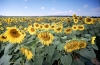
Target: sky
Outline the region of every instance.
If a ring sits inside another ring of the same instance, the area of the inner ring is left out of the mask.
[[[11,16],[40,16],[55,15],[68,15],[73,16],[71,15],[75,14],[79,16],[100,16],[100,0],[0,0],[0,15]]]

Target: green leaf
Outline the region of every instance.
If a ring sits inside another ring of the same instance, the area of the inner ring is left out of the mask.
[[[61,42],[59,41],[55,41],[51,44],[57,45]]]
[[[20,65],[20,61],[22,61],[22,57],[17,59],[16,60],[13,65]]]
[[[79,59],[74,59],[76,60],[73,60],[71,65],[85,65],[84,61],[83,61]]]
[[[9,63],[11,57],[13,56],[10,55],[3,55],[0,59],[0,65],[2,64],[5,65],[10,65],[10,61]]]
[[[61,57],[61,63],[64,65],[71,65],[72,61],[72,58],[70,54],[62,56]]]
[[[56,49],[52,57],[53,60],[58,60],[61,56],[61,55]]]
[[[10,51],[12,50],[8,50],[14,46],[14,44],[7,44],[6,48],[5,46],[4,54],[7,55],[9,52]]]
[[[98,48],[96,44],[92,44],[93,49],[98,50]]]
[[[82,49],[79,51],[80,55],[81,55],[86,58],[91,59],[92,58],[96,58],[95,52],[91,49],[87,49],[86,48]]]
[[[43,61],[43,57],[41,56],[35,56],[34,59],[34,65],[42,65]]]
[[[51,46],[46,46],[44,49],[44,54],[48,54],[48,55],[52,56],[54,52],[56,46],[54,45],[49,45]]]
[[[31,61],[27,60],[26,59],[25,65],[34,65],[32,61],[30,60]]]
[[[67,36],[63,36],[65,37],[61,37],[61,39],[67,39]]]
[[[57,46],[57,50],[62,51],[64,49],[64,45],[66,45],[62,43]]]
[[[18,44],[14,51],[15,52],[19,50],[20,48]]]

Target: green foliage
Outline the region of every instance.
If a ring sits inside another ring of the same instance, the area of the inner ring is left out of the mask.
[[[61,56],[61,63],[64,65],[71,65],[72,61],[72,57],[69,53],[68,55]]]

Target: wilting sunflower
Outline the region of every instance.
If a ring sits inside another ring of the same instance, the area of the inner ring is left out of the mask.
[[[27,29],[30,34],[31,35],[36,34],[36,31],[34,27],[30,26],[29,25],[28,29]]]
[[[5,34],[1,34],[0,37],[0,41],[5,42],[7,42],[7,36]]]
[[[28,60],[31,60],[33,56],[32,52],[29,50],[23,47],[19,49],[21,50],[20,51],[25,55]]]
[[[84,30],[84,25],[78,25],[77,27],[79,28],[77,29],[81,31]]]
[[[85,23],[88,24],[92,24],[93,23],[93,19],[88,17],[85,18]]]
[[[81,48],[85,48],[87,44],[86,43],[84,40],[80,40],[79,43],[79,47]]]
[[[64,27],[58,27],[53,30],[57,33],[61,33],[62,32],[62,28]]]
[[[96,38],[96,36],[93,36],[92,39],[91,43],[94,44],[96,42],[94,42]]]
[[[43,43],[42,44],[49,46],[49,45],[53,43],[52,42],[54,38],[54,37],[51,33],[47,32],[42,32],[38,34],[38,36],[39,40]]]
[[[67,27],[64,32],[67,34],[70,34],[72,32],[72,28],[68,27]]]
[[[40,25],[39,23],[34,23],[34,27],[35,29],[39,29]]]
[[[64,50],[67,52],[71,52],[75,50],[78,50],[79,48],[79,44],[78,40],[72,40],[68,42],[67,42],[65,46],[64,45]]]
[[[5,35],[6,35],[9,42],[14,43],[18,43],[18,44],[22,42],[24,39],[25,35],[24,35],[19,31],[21,30],[19,30],[15,27],[7,27],[7,31],[5,31]]]
[[[77,25],[73,25],[72,28],[72,30],[77,30],[78,28],[78,26]]]
[[[43,27],[44,30],[50,30],[50,24],[44,24]]]

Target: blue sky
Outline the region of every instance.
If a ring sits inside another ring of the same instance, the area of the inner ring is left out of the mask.
[[[36,16],[51,15],[71,15],[75,14],[81,16],[100,16],[100,0],[0,0],[0,15],[11,16]]]

